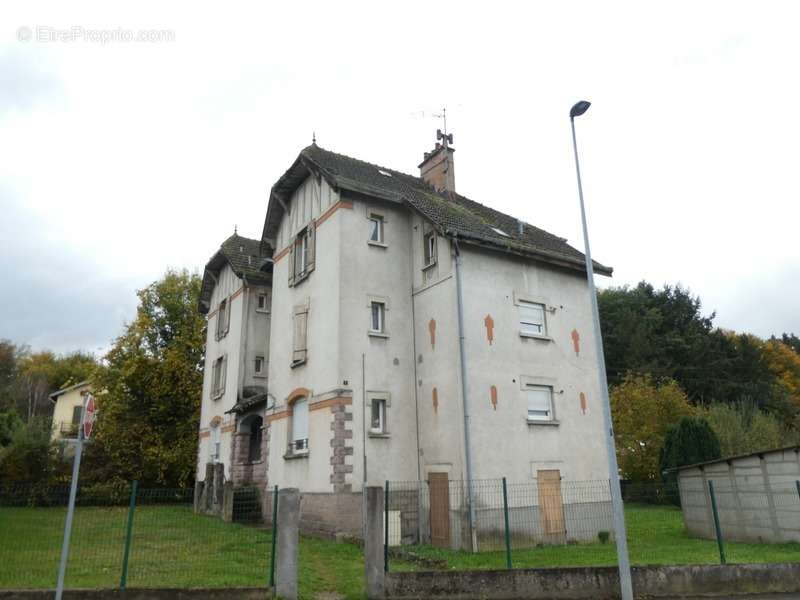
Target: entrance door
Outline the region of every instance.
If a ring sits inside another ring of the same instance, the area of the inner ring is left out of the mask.
[[[432,472],[428,474],[429,479],[430,501],[430,514],[431,542],[434,546],[444,548],[449,548],[450,544],[450,511],[449,488],[448,473]]]
[[[561,489],[561,478],[559,470],[538,470],[537,475],[540,519],[546,541],[563,541],[566,537],[565,517]]]

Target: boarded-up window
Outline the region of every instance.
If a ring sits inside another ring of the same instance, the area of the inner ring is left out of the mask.
[[[293,323],[293,348],[292,365],[301,364],[307,360],[307,336],[308,304],[294,306]]]

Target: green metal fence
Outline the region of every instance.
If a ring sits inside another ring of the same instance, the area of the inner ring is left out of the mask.
[[[274,551],[272,531],[264,525],[261,499],[257,493],[248,492],[235,495],[232,524],[218,517],[194,513],[192,489],[141,489],[134,482],[126,490],[79,489],[73,524],[66,581],[66,588],[219,587],[265,587],[271,582]],[[69,487],[0,486],[0,589],[55,588]]]
[[[387,569],[406,569],[409,563],[431,569],[518,568],[581,566],[609,566],[617,564],[609,481],[531,481],[515,484],[504,479],[472,481],[470,495],[464,481],[386,482],[385,503]],[[730,481],[709,479],[703,488],[694,489],[659,483],[622,486],[631,563],[635,565],[667,565],[771,562],[800,562],[800,482],[787,480],[783,485],[746,484],[731,485]]]

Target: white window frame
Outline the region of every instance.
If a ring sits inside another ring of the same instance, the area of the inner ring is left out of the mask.
[[[558,424],[556,412],[555,399],[555,391],[553,386],[533,380],[529,380],[522,383],[522,389],[526,406],[526,421],[530,424]],[[543,414],[531,414],[531,394],[540,394],[543,392],[547,393],[548,410],[534,409],[536,413],[545,413]]]
[[[220,462],[221,448],[221,424],[215,425],[209,427],[210,435],[209,460],[212,464],[216,464]]]
[[[256,293],[256,312],[263,313],[269,313],[268,295],[267,293]],[[263,307],[259,307],[259,303],[260,303],[263,298]]]
[[[292,404],[292,411],[291,422],[289,430],[290,438],[288,455],[293,456],[304,456],[309,454],[309,434],[310,402],[308,397],[303,397],[295,400]],[[304,406],[305,429],[303,438],[303,432],[296,432],[297,423],[296,419],[298,405]]]
[[[437,250],[438,244],[437,235],[435,230],[431,230],[423,233],[423,269],[430,267],[436,264],[437,260]]]
[[[375,398],[371,399],[370,410],[370,433],[375,434],[383,434],[387,433],[386,424],[386,398]],[[377,407],[377,428],[375,425],[375,413]]]
[[[384,216],[380,214],[370,212],[367,217],[370,227],[368,234],[368,244],[382,247],[386,247],[385,236],[385,226],[386,220]],[[373,223],[377,229],[377,239],[372,239],[373,227]]]
[[[369,336],[380,338],[389,338],[389,332],[387,322],[389,310],[389,299],[386,297],[371,295],[367,297],[368,327],[367,332]],[[383,307],[379,314],[379,321],[380,330],[373,327],[374,323],[373,318],[373,306],[377,304]]]
[[[254,360],[254,375],[257,377],[262,377],[266,376],[265,369],[266,363],[264,355],[257,355]]]
[[[370,333],[385,333],[385,321],[386,307],[384,302],[376,300],[372,300],[370,303]]]
[[[518,300],[519,320],[520,335],[528,337],[547,337],[547,317],[546,319],[547,308],[545,304],[537,302],[525,300]],[[524,315],[525,310],[538,310],[541,314],[541,321],[539,322],[532,317]]]
[[[366,391],[367,403],[370,412],[368,434],[371,437],[389,437],[388,418],[389,410],[391,406],[391,393],[384,391]],[[376,404],[383,408],[378,408],[381,412],[380,417],[380,428],[373,428],[372,423],[372,413],[373,409]]]

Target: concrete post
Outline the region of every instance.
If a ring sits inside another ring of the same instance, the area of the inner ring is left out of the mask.
[[[286,600],[296,600],[298,596],[298,565],[300,496],[298,488],[285,488],[278,491],[277,538],[275,590],[275,597]]]
[[[384,598],[384,532],[383,528],[384,506],[384,491],[381,487],[370,486],[365,488],[366,492],[366,510],[364,540],[364,555],[367,599],[374,600]]]

